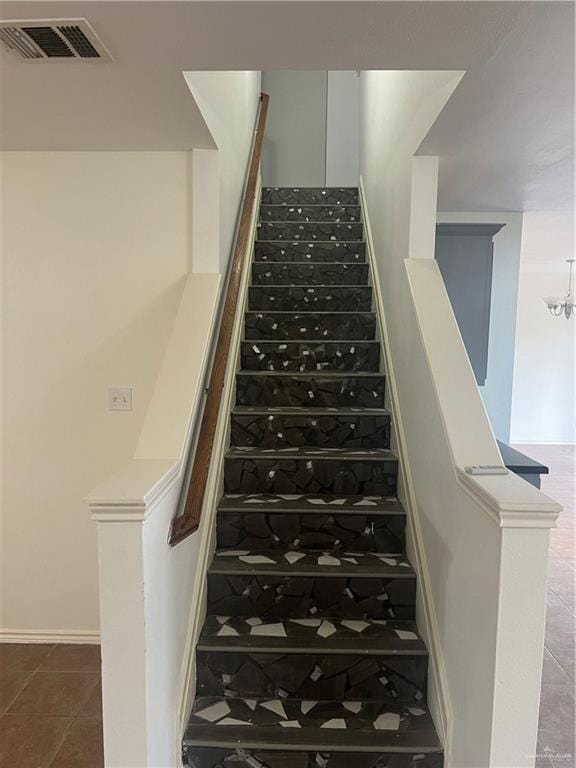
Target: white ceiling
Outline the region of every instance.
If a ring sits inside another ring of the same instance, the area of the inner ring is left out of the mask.
[[[574,5],[570,2],[362,2],[351,0],[316,2],[224,2],[82,2],[2,2],[0,8],[1,19],[87,17],[116,60],[111,63],[50,62],[42,65],[19,61],[3,51],[0,55],[0,140],[2,148],[14,150],[178,150],[211,145],[211,137],[182,77],[183,70],[270,69],[466,69],[465,77],[420,150],[442,155],[439,207],[443,210],[564,210],[573,204],[573,99]]]

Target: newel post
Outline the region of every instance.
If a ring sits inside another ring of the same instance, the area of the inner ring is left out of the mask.
[[[158,460],[138,460],[131,463],[124,472],[98,488],[86,499],[92,518],[97,524],[101,632],[104,751],[106,768],[142,768],[149,765],[148,748],[146,671],[145,566],[144,535],[146,520],[174,482],[179,466],[173,462]]]

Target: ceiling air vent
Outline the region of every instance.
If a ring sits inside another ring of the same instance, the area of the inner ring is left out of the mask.
[[[86,19],[51,19],[40,20],[0,21],[0,40],[5,47],[20,58],[30,61],[111,60],[111,56]]]

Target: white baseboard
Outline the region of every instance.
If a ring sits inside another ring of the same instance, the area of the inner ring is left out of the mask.
[[[67,630],[34,630],[12,629],[0,629],[0,643],[50,643],[73,644],[100,644],[100,635],[99,631]]]

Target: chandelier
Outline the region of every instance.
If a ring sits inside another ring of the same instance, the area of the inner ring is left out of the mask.
[[[574,295],[574,278],[573,271],[575,259],[566,259],[569,264],[569,273],[568,290],[564,298],[559,298],[551,296],[545,297],[544,300],[550,312],[554,316],[559,316],[563,315],[568,319],[576,313],[576,303]]]

